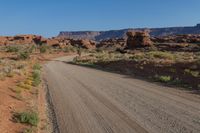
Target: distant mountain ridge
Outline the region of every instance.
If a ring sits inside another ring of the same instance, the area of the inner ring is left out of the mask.
[[[126,32],[130,30],[148,30],[150,31],[150,35],[155,37],[162,36],[172,35],[183,34],[200,34],[200,24],[195,25],[197,26],[180,27],[176,27],[158,28],[142,28],[132,29],[134,28],[118,30],[100,31],[77,31],[73,32],[63,31],[59,33],[58,37],[63,37],[77,39],[88,39],[98,41],[107,39],[112,38],[122,38],[126,36]]]

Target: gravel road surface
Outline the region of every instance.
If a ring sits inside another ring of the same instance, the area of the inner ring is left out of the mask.
[[[165,87],[144,81],[132,78],[127,76],[90,68],[74,65],[68,63],[74,56],[69,56],[56,59],[47,63],[45,66],[45,76],[55,112],[58,126],[59,126],[60,133],[148,133],[200,133],[200,99],[198,95],[193,94],[180,90],[168,87]]]

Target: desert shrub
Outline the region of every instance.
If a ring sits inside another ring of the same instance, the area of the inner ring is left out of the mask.
[[[16,69],[24,69],[25,67],[25,65],[23,64],[19,64],[21,63],[17,64]]]
[[[7,46],[6,48],[6,52],[18,52],[20,48],[18,47],[20,46]]]
[[[29,53],[33,53],[34,49],[36,49],[36,47],[37,46],[33,45],[32,46],[28,48]]]
[[[2,72],[4,73],[4,76],[11,77],[15,76],[14,75],[13,68],[10,66],[6,66],[8,67],[4,67]]]
[[[200,89],[200,84],[197,85],[198,89]]]
[[[189,74],[193,76],[194,77],[198,77],[200,72],[198,71],[194,71],[189,69],[185,69],[184,72],[185,74]]]
[[[9,77],[13,77],[14,76],[14,72],[12,71],[9,72],[9,74],[8,72],[6,76]]]
[[[100,62],[104,62],[110,60],[109,55],[108,53],[104,52],[100,53],[95,55],[96,59]]]
[[[33,73],[32,78],[33,76],[33,81],[32,85],[36,87],[37,86],[40,84],[41,80],[40,75],[40,71],[38,70],[34,70]]]
[[[28,124],[32,126],[37,126],[39,121],[39,118],[37,113],[33,112],[22,112],[20,113],[15,113],[13,117],[13,119],[20,123],[23,123]]]
[[[31,85],[24,82],[22,82],[18,84],[18,87],[29,90],[33,87]]]
[[[12,91],[18,94],[20,94],[22,92],[22,88],[21,88],[18,86],[14,88],[10,88]]]
[[[46,45],[42,45],[39,47],[40,53],[46,53],[48,49],[48,46]]]
[[[156,75],[155,78],[157,81],[166,83],[171,81],[171,77],[169,76],[160,76]]]
[[[31,129],[27,128],[23,130],[22,133],[33,133],[34,132],[33,129],[29,128]]]
[[[178,79],[180,78],[176,78],[172,80],[169,82],[173,85],[179,86],[183,86],[183,84],[182,80]]]
[[[18,57],[18,59],[26,60],[26,59],[30,58],[30,53],[27,51],[21,51],[23,52],[19,52]]]
[[[68,52],[66,53],[71,52],[76,52],[77,50],[78,49],[72,46],[67,46],[69,47],[65,47],[63,50],[63,52]]]
[[[79,48],[78,47],[77,53],[80,57],[81,56],[83,52],[83,49]]]
[[[41,69],[41,65],[37,63],[35,65],[34,63],[33,69],[36,70],[40,70]]]
[[[97,47],[96,52],[103,53],[105,51],[103,49],[99,48],[98,49]]]
[[[150,52],[149,51],[146,55],[151,58],[165,59],[173,60],[174,59],[174,55],[168,52],[154,51]]]
[[[176,71],[176,69],[172,68],[170,68],[169,71],[173,73],[177,72]]]
[[[16,95],[12,97],[20,101],[23,101],[23,98],[21,94],[20,93],[16,93]]]
[[[32,85],[33,82],[31,81],[33,80],[27,79],[23,82],[28,85]]]
[[[80,57],[75,57],[73,60],[74,63],[78,63],[80,61],[79,58]]]
[[[33,66],[33,70],[32,79],[33,77],[32,82],[33,87],[34,86],[38,86],[40,84],[41,80],[40,76],[41,72],[40,71],[41,67],[40,64],[36,63],[38,64],[36,64]]]
[[[128,58],[135,61],[140,61],[144,59],[144,54],[136,54]]]
[[[5,80],[6,76],[4,73],[0,73],[0,79],[1,81]]]
[[[80,64],[90,66],[94,66],[95,61],[93,59],[87,58],[82,58],[78,56],[73,59],[73,63],[78,64]]]

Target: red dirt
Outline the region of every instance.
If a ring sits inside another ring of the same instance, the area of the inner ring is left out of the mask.
[[[37,96],[33,94],[32,95],[32,90],[35,91],[35,88],[30,91],[23,91],[22,94],[23,98],[25,98],[25,100],[19,100],[15,98],[16,94],[16,93],[11,90],[10,88],[14,87],[21,81],[26,77],[17,75],[11,78],[7,78],[3,81],[0,80],[0,133],[17,133],[21,132],[26,128],[31,128],[27,125],[17,123],[12,120],[12,117],[14,112],[18,112],[30,109],[35,105],[39,106],[36,108],[38,108],[40,119],[41,120],[38,126],[38,133],[44,133],[48,131],[44,130],[47,128],[48,123],[48,119],[46,113],[46,105],[45,92],[42,86],[37,88],[39,88],[39,95]],[[61,57],[59,56],[68,55],[65,53],[58,53],[54,54],[51,54],[35,55],[31,57],[32,63],[39,60],[42,63],[56,57]],[[6,58],[6,57],[10,57],[13,55],[7,54],[5,54],[1,53],[0,56]]]
[[[21,124],[15,123],[13,123],[12,118],[12,113],[17,110],[19,109],[23,109],[26,105],[26,103],[22,101],[20,101],[14,98],[15,94],[15,93],[10,90],[9,87],[14,87],[18,81],[22,80],[22,77],[17,76],[11,79],[8,79],[8,78],[4,81],[0,81],[0,116],[0,132],[3,133],[9,133],[20,132],[22,128],[26,127],[25,126]]]

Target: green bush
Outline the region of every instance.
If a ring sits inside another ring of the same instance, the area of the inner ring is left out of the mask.
[[[194,77],[199,77],[200,72],[198,71],[194,71],[189,69],[185,69],[184,72],[185,74],[189,74],[193,76]]]
[[[17,46],[7,46],[6,48],[6,52],[18,52],[20,48]]]
[[[25,60],[29,58],[30,58],[30,53],[27,51],[23,51],[19,53],[18,56],[19,59]]]
[[[169,76],[160,76],[156,75],[155,78],[157,81],[167,83],[171,81],[171,77]]]
[[[41,69],[41,65],[37,63],[35,65],[34,63],[33,69],[36,70],[40,70]]]
[[[63,52],[67,52],[65,53],[72,52],[76,52],[77,50],[78,49],[72,46],[67,46],[69,47],[65,47],[63,50]]]
[[[29,53],[33,53],[34,49],[36,49],[36,47],[37,46],[33,45],[32,46],[28,48]]]
[[[147,56],[151,58],[165,59],[173,60],[174,59],[174,55],[168,52],[154,51],[147,53]]]
[[[104,50],[100,48],[98,48],[97,47],[96,52],[103,53],[104,53]]]
[[[33,73],[32,78],[33,76],[33,81],[32,85],[36,87],[37,86],[40,84],[41,80],[40,75],[40,71],[38,70],[34,70]]]
[[[144,54],[136,54],[128,58],[135,61],[140,61],[144,59]]]
[[[18,122],[32,125],[33,126],[37,126],[39,121],[39,117],[37,113],[33,112],[24,112],[20,113],[15,113],[14,115],[14,119]]]
[[[23,129],[25,130],[21,133],[33,133],[34,132],[33,129]]]
[[[42,45],[39,47],[40,53],[46,53],[48,49],[48,46],[46,45]]]

